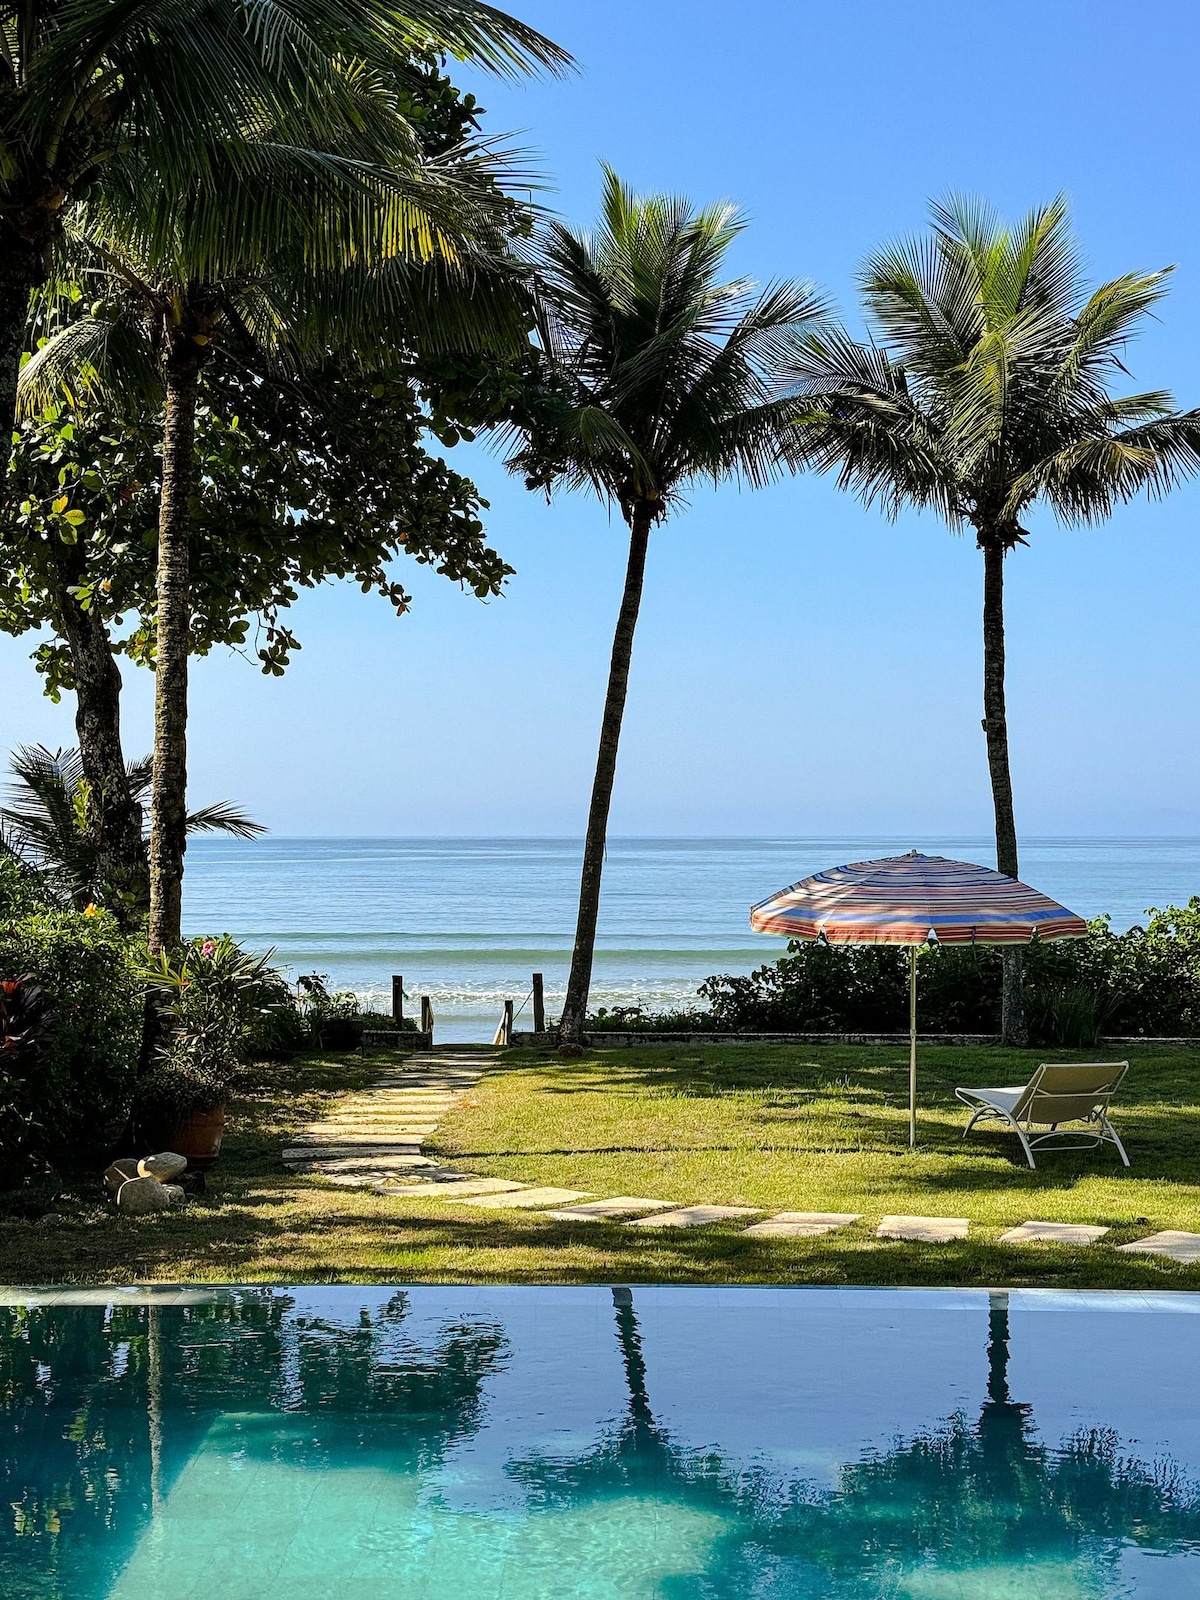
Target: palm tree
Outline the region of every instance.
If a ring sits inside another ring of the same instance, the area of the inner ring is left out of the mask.
[[[584,850],[575,943],[560,1030],[564,1044],[578,1041],[587,1011],[608,819],[650,531],[678,507],[691,484],[737,478],[757,488],[778,473],[789,407],[780,381],[803,332],[823,311],[810,286],[780,282],[759,292],[749,279],[722,279],[729,250],[746,222],[727,204],[697,211],[684,199],[660,195],[637,197],[605,167],[601,224],[594,234],[577,233],[557,223],[543,227],[534,239],[533,261],[539,303],[536,331],[543,385],[540,401],[514,416],[501,430],[518,441],[508,463],[533,488],[584,488],[619,508],[630,534],[625,583],[616,624]]]
[[[19,747],[11,756],[8,803],[0,807],[0,849],[37,874],[39,881],[57,901],[80,911],[92,903],[110,908],[126,926],[135,924],[146,911],[148,902],[148,829],[143,831],[138,868],[113,876],[111,856],[105,852],[89,822],[94,800],[77,748],[50,750],[40,745]],[[185,824],[188,834],[218,832],[242,839],[253,839],[268,831],[233,803],[217,802],[187,814]],[[126,763],[126,785],[138,815],[143,815],[152,779],[152,757],[144,757]]]
[[[1061,198],[1010,228],[984,205],[963,199],[932,207],[931,234],[886,247],[866,260],[859,279],[871,337],[863,344],[838,328],[811,334],[794,374],[804,401],[798,416],[798,447],[804,459],[894,518],[904,505],[935,510],[955,532],[970,526],[983,557],[983,722],[993,798],[998,871],[1019,876],[1005,697],[1004,573],[1006,556],[1029,537],[1022,519],[1041,501],[1068,524],[1097,522],[1140,491],[1160,496],[1200,467],[1200,412],[1178,414],[1166,392],[1113,396],[1128,339],[1165,291],[1167,271],[1127,274],[1088,292]],[[1025,1043],[1020,951],[1006,951],[1002,1031],[1006,1043]]]
[[[225,146],[242,174],[263,161],[267,147],[250,139],[247,131],[274,124],[302,130],[302,142],[321,150],[329,139],[350,147],[363,162],[393,161],[397,140],[395,119],[368,85],[406,72],[414,51],[430,50],[501,72],[564,68],[568,56],[536,31],[478,0],[325,1],[319,7],[296,0],[209,0],[202,6],[172,4],[169,0],[37,0],[0,0],[0,418],[12,418],[31,291],[45,280],[66,216],[113,164],[132,153],[158,181],[181,195],[220,184],[226,173],[210,164],[213,140]]]

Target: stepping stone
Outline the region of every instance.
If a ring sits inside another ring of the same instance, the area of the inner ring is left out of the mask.
[[[710,1205],[695,1205],[641,1218],[624,1225],[631,1227],[695,1227],[756,1214],[762,1208]]]
[[[287,1163],[288,1167],[297,1174],[338,1172],[351,1173],[368,1171],[378,1174],[399,1174],[415,1170],[425,1177],[431,1172],[439,1170],[437,1164],[427,1157],[406,1155],[380,1155],[369,1154],[364,1156],[336,1157],[325,1160],[297,1161]]]
[[[673,1202],[624,1196],[607,1199],[596,1200],[550,1212],[550,1216],[563,1220],[603,1220],[607,1218],[623,1218],[653,1211],[670,1210],[673,1206]]]
[[[485,1197],[468,1199],[463,1203],[481,1208],[496,1209],[512,1208],[529,1209],[542,1209],[586,1198],[586,1192],[551,1187],[517,1189],[504,1193],[494,1193]]]
[[[373,1133],[357,1133],[341,1130],[328,1130],[323,1133],[297,1135],[299,1148],[311,1150],[318,1147],[338,1148],[350,1153],[352,1148],[365,1145],[393,1149],[399,1152],[416,1149],[422,1140],[416,1137],[402,1137]]]
[[[1121,1252],[1163,1255],[1181,1264],[1190,1265],[1200,1263],[1200,1234],[1176,1230],[1165,1230],[1146,1238],[1116,1247]]]
[[[1000,1235],[1000,1243],[1019,1243],[1039,1241],[1087,1246],[1093,1244],[1111,1230],[1107,1226],[1077,1225],[1054,1222],[1029,1221]]]
[[[413,1142],[374,1141],[358,1142],[340,1140],[332,1144],[313,1143],[285,1149],[281,1155],[284,1164],[321,1162],[342,1159],[374,1159],[384,1156],[406,1157],[418,1162],[431,1159],[423,1157],[419,1146]]]
[[[969,1229],[969,1219],[897,1215],[884,1217],[876,1230],[876,1237],[925,1242],[946,1242],[967,1237]]]
[[[745,1229],[747,1235],[758,1237],[815,1237],[845,1227],[858,1220],[861,1214],[850,1214],[783,1212]]]
[[[419,1197],[450,1201],[469,1197],[505,1194],[522,1189],[523,1185],[506,1180],[491,1178],[479,1178],[448,1181],[438,1181],[416,1185],[397,1186],[386,1191],[400,1198]]]

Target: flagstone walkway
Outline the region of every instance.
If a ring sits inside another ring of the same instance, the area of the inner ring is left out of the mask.
[[[487,1213],[524,1209],[558,1221],[617,1222],[629,1228],[660,1229],[739,1223],[762,1215],[763,1208],[707,1204],[680,1206],[674,1201],[626,1196],[594,1199],[582,1191],[476,1176],[458,1171],[423,1153],[443,1117],[479,1082],[492,1058],[492,1052],[465,1049],[453,1052],[417,1052],[386,1068],[371,1086],[340,1099],[322,1118],[306,1126],[281,1158],[288,1169],[342,1186],[368,1188],[393,1197],[461,1202]],[[781,1212],[743,1228],[754,1238],[813,1237],[843,1229],[862,1219],[859,1214]],[[969,1219],[897,1215],[883,1217],[874,1232],[877,1238],[942,1244],[969,1237]],[[1001,1234],[1000,1243],[1094,1246],[1110,1229],[1097,1225],[1028,1221]],[[1169,1230],[1116,1247],[1126,1253],[1161,1255],[1184,1265],[1200,1264],[1200,1234]]]

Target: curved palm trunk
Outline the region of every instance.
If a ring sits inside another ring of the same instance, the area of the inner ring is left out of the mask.
[[[1013,802],[1006,713],[1005,678],[1004,571],[1007,546],[1002,536],[993,529],[979,537],[984,559],[983,636],[984,653],[983,694],[985,735],[994,808],[997,870],[1014,878],[1019,876],[1017,840]],[[1003,952],[1003,987],[1001,1017],[1002,1043],[1021,1047],[1028,1043],[1023,1000],[1022,951],[1010,947]]]
[[[563,1042],[577,1043],[581,1038],[588,1005],[608,822],[635,630],[643,589],[645,564],[654,506],[637,501],[629,516],[631,535],[625,583],[615,631],[584,850],[575,941],[559,1035]]]
[[[130,795],[121,736],[120,705],[122,679],[103,620],[95,610],[83,611],[68,592],[59,597],[59,623],[70,653],[76,698],[75,726],[84,774],[90,789],[89,826],[99,850],[107,883],[114,894],[112,908],[124,925],[132,926],[145,910],[148,891],[142,833],[142,809]]]
[[[149,949],[153,955],[180,942],[184,851],[186,847],[186,739],[190,612],[189,534],[193,483],[195,414],[202,353],[189,338],[176,344],[165,366],[166,390],[163,443],[163,469],[158,548],[155,695],[155,727],[151,800]]]

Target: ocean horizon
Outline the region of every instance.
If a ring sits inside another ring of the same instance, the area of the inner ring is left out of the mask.
[[[390,1008],[391,976],[400,973],[414,1010],[420,995],[431,996],[440,1041],[491,1040],[507,998],[527,1011],[532,972],[544,973],[548,1011],[554,1015],[564,991],[571,949],[582,842],[579,838],[542,836],[269,837],[251,842],[200,836],[188,845],[183,927],[188,935],[227,932],[257,951],[271,950],[293,978],[315,970],[377,1008]],[[994,865],[994,846],[986,836],[845,835],[785,837],[619,836],[609,841],[592,991],[592,1007],[637,1004],[653,1009],[697,1003],[696,988],[711,973],[748,971],[783,954],[785,941],[748,930],[749,907],[774,891],[823,867],[916,849]],[[1022,878],[1084,916],[1108,915],[1117,929],[1133,926],[1153,907],[1184,903],[1200,889],[1200,836],[1031,836],[1022,842]]]

